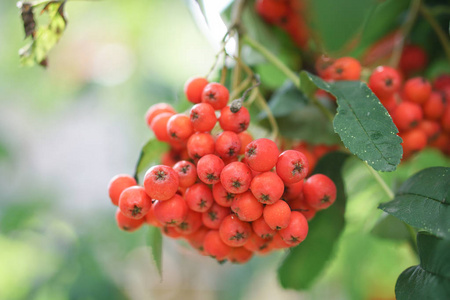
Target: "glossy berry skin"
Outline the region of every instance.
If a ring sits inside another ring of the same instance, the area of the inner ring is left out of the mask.
[[[252,258],[253,254],[254,253],[250,251],[243,247],[233,247],[231,251],[227,258],[228,258],[229,261],[236,264],[243,264],[247,262]]]
[[[278,148],[275,142],[271,140],[265,138],[261,138],[255,140],[248,144],[245,151],[245,155],[246,161],[249,167],[253,170],[259,172],[263,172],[270,171],[276,164],[278,160],[279,152]]]
[[[213,138],[210,133],[203,133],[197,132],[190,136],[187,143],[187,149],[189,157],[195,160],[197,160],[204,156],[208,154],[214,154],[215,150],[215,142]]]
[[[222,185],[221,182],[217,182],[219,183],[214,184],[212,190],[213,196],[216,203],[224,207],[231,207],[233,201],[236,197],[236,194],[228,192]]]
[[[203,90],[206,86],[209,83],[207,79],[202,77],[192,77],[186,82],[184,88],[184,92],[188,101],[189,101],[195,104],[201,102],[201,98]]]
[[[423,118],[423,113],[421,107],[417,104],[409,102],[403,102],[398,105],[393,114],[392,118],[395,124],[400,131],[405,131],[416,127]]]
[[[231,214],[230,208],[224,207],[221,206],[214,202],[210,209],[206,212],[202,213],[202,220],[204,225],[209,228],[214,229],[218,229],[224,218],[229,215]]]
[[[178,190],[179,182],[178,174],[170,167],[162,165],[157,165],[150,168],[146,173],[144,179],[144,187],[147,194],[153,199],[162,201],[167,200],[173,197]]]
[[[242,221],[235,215],[232,214],[225,217],[222,222],[219,229],[219,233],[221,238],[224,243],[231,247],[239,247],[244,245],[248,240],[252,233],[252,229],[250,224],[246,222]]]
[[[188,211],[185,219],[176,227],[175,228],[176,231],[184,235],[192,234],[193,233],[199,229],[202,225],[202,217],[201,213],[191,210],[188,209]]]
[[[170,138],[170,140],[177,141],[185,141],[193,134],[194,130],[191,122],[188,116],[181,114],[176,114],[172,116],[171,117],[167,124],[167,131]]]
[[[193,185],[196,181],[197,179],[197,173],[195,165],[193,163],[183,160],[178,162],[173,166],[173,170],[177,173],[179,180],[179,186],[182,187],[189,187]]]
[[[269,239],[273,237],[276,233],[276,231],[270,228],[270,227],[265,221],[263,217],[260,217],[260,218],[252,222],[252,227],[254,234],[255,234],[264,239]]]
[[[176,194],[173,197],[165,201],[159,201],[154,204],[154,213],[156,218],[163,224],[170,227],[177,226],[183,222],[186,218],[188,213],[188,207],[184,199],[180,195]]]
[[[197,172],[199,179],[203,182],[207,184],[214,184],[220,181],[221,172],[224,167],[224,161],[217,156],[212,154],[208,154],[199,159],[197,166]]]
[[[242,193],[248,190],[252,179],[252,175],[251,171],[248,166],[241,162],[232,162],[224,167],[220,176],[220,181],[222,185],[228,192],[236,194]]]
[[[279,230],[287,227],[289,223],[291,212],[289,205],[285,201],[281,200],[271,205],[267,205],[264,207],[263,216],[265,221],[270,228],[274,230]]]
[[[206,184],[202,183],[197,183],[187,189],[185,196],[186,203],[191,210],[198,212],[205,212],[210,209],[214,202],[213,196],[210,188]]]
[[[290,220],[289,224],[286,228],[279,230],[278,234],[279,234],[285,243],[292,246],[298,245],[300,243],[305,239],[308,233],[308,223],[306,218],[300,212],[292,211]]]
[[[279,200],[282,196],[284,192],[284,185],[281,179],[276,173],[272,172],[264,172],[257,175],[252,179],[250,187],[251,192],[258,201],[263,204],[272,204]]]
[[[403,90],[404,95],[407,100],[415,103],[422,104],[426,102],[430,96],[432,89],[431,84],[427,80],[422,77],[416,77],[407,80],[404,85]]]
[[[202,93],[202,102],[210,104],[215,110],[220,110],[227,105],[229,98],[229,92],[227,88],[221,84],[219,83],[214,83],[214,82],[207,85],[206,85]]]
[[[194,131],[199,132],[207,132],[211,131],[214,127],[217,121],[217,117],[216,117],[214,108],[210,104],[206,103],[200,103],[193,106],[190,111],[190,118]]]
[[[224,131],[218,135],[215,142],[215,148],[218,155],[223,159],[230,159],[236,157],[239,153],[241,149],[241,144],[240,140],[238,136],[235,132],[229,131]]]
[[[442,116],[444,112],[445,104],[444,97],[441,93],[437,92],[432,92],[429,97],[428,100],[424,102],[423,107],[424,118],[426,119],[433,120],[439,120]]]
[[[128,218],[139,219],[144,217],[150,209],[152,202],[151,198],[148,196],[143,188],[139,186],[133,186],[125,189],[121,194],[119,200],[119,207],[122,214]]]
[[[331,79],[336,80],[359,80],[361,72],[361,66],[358,60],[351,57],[344,57],[337,59],[330,67],[331,71]]]
[[[112,204],[118,206],[120,194],[127,188],[133,186],[137,185],[136,180],[132,177],[126,174],[120,174],[115,176],[109,181],[108,191]]]
[[[287,150],[279,155],[276,166],[276,171],[278,175],[285,183],[292,184],[300,181],[304,179],[307,175],[309,171],[309,166],[307,158],[304,154],[298,151],[294,150]]]
[[[176,113],[175,109],[169,104],[165,103],[158,103],[151,106],[150,106],[145,115],[146,122],[149,127],[156,116],[162,113],[167,112],[172,114]]]
[[[245,154],[245,150],[248,144],[253,141],[253,137],[249,132],[245,131],[238,133],[238,136],[241,142],[241,149],[239,153],[239,155],[241,155]]]
[[[334,183],[328,176],[321,174],[315,174],[310,177],[304,182],[303,187],[303,191],[306,203],[312,207],[318,210],[326,209],[333,204],[336,199],[336,187]]]
[[[164,112],[166,113],[161,113],[154,117],[150,125],[150,127],[158,140],[164,142],[169,142],[170,138],[169,134],[167,130],[167,126],[169,119],[175,114],[168,112]]]
[[[262,216],[263,210],[263,206],[253,195],[250,191],[248,191],[241,194],[238,194],[231,205],[231,209],[236,215],[240,220],[247,222],[251,222],[256,220]]]
[[[144,218],[136,219],[127,217],[121,213],[120,209],[118,208],[117,208],[115,216],[117,224],[120,229],[125,231],[132,232],[137,230],[142,226],[144,222]]]
[[[378,66],[372,73],[369,79],[368,85],[373,92],[377,97],[381,99],[385,99],[391,96],[395,93],[399,91],[401,84],[401,79],[400,75],[396,69],[386,66]]]
[[[245,131],[248,127],[250,123],[250,116],[249,112],[246,107],[241,107],[238,112],[233,113],[230,109],[229,105],[222,109],[219,119],[219,123],[221,128],[225,131],[230,131],[238,133]]]
[[[211,256],[215,258],[216,260],[220,261],[224,260],[228,256],[232,249],[232,248],[223,242],[219,234],[219,230],[210,230],[206,235],[204,239],[204,242],[203,247],[206,253]]]

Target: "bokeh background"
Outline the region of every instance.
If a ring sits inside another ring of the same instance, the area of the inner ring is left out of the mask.
[[[222,264],[198,255],[182,243],[164,238],[163,255],[163,280],[158,277],[146,240],[147,227],[133,233],[124,233],[117,228],[114,218],[115,209],[108,198],[107,186],[111,177],[119,173],[132,173],[140,148],[151,135],[144,121],[145,110],[152,104],[165,101],[180,108],[185,106],[182,91],[185,80],[193,75],[206,74],[213,62],[220,38],[201,30],[201,21],[195,20],[189,7],[192,3],[180,0],[90,1],[69,1],[66,7],[69,23],[64,36],[51,53],[47,70],[40,67],[19,67],[18,49],[25,44],[21,20],[14,1],[0,1],[0,281],[0,299],[44,299],[48,300],[79,299],[393,299],[395,280],[402,271],[417,262],[407,244],[378,239],[368,233],[380,214],[376,209],[377,202],[388,200],[369,176],[367,170],[355,161],[350,161],[345,168],[345,179],[350,197],[346,216],[348,224],[333,259],[309,292],[284,291],[276,280],[276,269],[284,253],[255,258],[245,266]],[[400,170],[405,177],[426,166],[449,164],[438,154],[428,150]],[[393,179],[388,174],[383,177],[392,183]],[[212,7],[223,7],[227,1]]]

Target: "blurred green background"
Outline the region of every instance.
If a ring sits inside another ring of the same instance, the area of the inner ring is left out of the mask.
[[[406,244],[373,237],[369,232],[380,213],[376,208],[379,202],[388,200],[363,166],[356,160],[349,161],[345,169],[345,179],[350,197],[346,216],[348,224],[339,244],[335,257],[310,292],[283,291],[276,280],[276,269],[284,253],[255,258],[246,266],[220,265],[213,260],[198,255],[181,243],[164,238],[163,259],[163,281],[159,279],[146,244],[146,227],[132,234],[119,231],[114,220],[115,207],[111,205],[106,188],[111,177],[119,173],[132,173],[140,148],[151,135],[144,121],[144,113],[151,104],[164,101],[182,107],[182,91],[185,80],[192,75],[206,74],[213,62],[217,46],[198,29],[185,0],[132,1],[69,1],[66,8],[70,22],[62,39],[50,54],[48,69],[19,67],[18,49],[24,45],[22,23],[14,1],[0,1],[0,299],[332,299],[393,299],[395,280],[402,270],[418,262]],[[425,166],[449,164],[436,152],[424,152],[395,176],[384,176],[392,185]]]

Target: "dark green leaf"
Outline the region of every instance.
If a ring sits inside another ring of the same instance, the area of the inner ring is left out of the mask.
[[[442,167],[433,167],[421,171],[409,178],[400,188],[396,194],[394,200],[380,205],[379,208],[412,226],[432,233],[440,237],[450,239],[450,168]]]
[[[147,242],[148,240],[148,245],[151,249],[151,252],[153,260],[155,264],[160,277],[162,280],[162,235],[160,229],[156,227],[150,226],[152,227],[149,227],[148,237]]]
[[[406,240],[410,238],[410,235],[408,230],[403,222],[389,214],[383,214],[380,218],[377,223],[372,230],[371,233],[376,236],[381,238],[395,240]]]
[[[328,83],[316,76],[307,72],[303,71],[304,74],[319,88],[331,93],[337,98],[338,110],[333,122],[335,132],[339,135],[342,141],[347,148],[361,159],[365,161],[376,170],[381,171],[393,171],[400,162],[402,154],[401,138],[397,136],[398,131],[387,111],[365,83],[358,81],[340,81],[332,83]]]
[[[319,276],[329,260],[335,252],[335,246],[345,225],[344,215],[346,198],[343,181],[341,175],[341,169],[345,161],[350,155],[340,152],[334,152],[328,154],[321,159],[313,172],[328,175],[335,182],[337,189],[337,198],[335,203],[328,209],[318,213],[315,217],[309,224],[309,232],[307,238],[298,246],[290,250],[289,254],[285,258],[278,270],[278,277],[283,288],[301,290],[309,288],[317,277]]]
[[[420,265],[408,268],[398,278],[395,289],[396,296],[398,300],[443,300],[450,299],[450,241],[438,238],[429,234],[420,232],[417,239],[420,261]]]
[[[147,170],[151,165],[159,162],[162,154],[169,149],[168,148],[167,144],[159,141],[152,137],[142,148],[136,165],[134,178],[139,182],[138,177],[141,173]]]

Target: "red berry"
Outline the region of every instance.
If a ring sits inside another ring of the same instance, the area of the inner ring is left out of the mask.
[[[224,207],[221,206],[214,202],[210,209],[206,212],[202,213],[202,220],[204,225],[209,228],[214,229],[218,229],[224,218],[230,214],[230,208]]]
[[[281,200],[271,205],[265,205],[263,212],[263,216],[265,221],[270,228],[274,230],[279,230],[288,226],[291,214],[291,210],[289,206],[285,201]]]
[[[179,186],[182,187],[189,187],[193,185],[196,181],[197,179],[197,173],[195,165],[192,163],[184,160],[178,162],[173,166],[173,170],[178,174],[179,182]]]
[[[199,229],[202,225],[202,217],[201,213],[191,210],[188,209],[187,215],[185,219],[176,227],[175,226],[175,230],[184,235],[192,234],[193,233]]]
[[[249,132],[245,131],[241,132],[238,135],[239,138],[241,143],[241,150],[239,151],[239,155],[245,154],[245,150],[248,144],[253,141],[253,137],[252,136]]]
[[[149,211],[148,212],[145,216],[145,222],[149,225],[156,227],[162,227],[163,225],[156,217],[154,213],[154,209],[155,205],[152,205]],[[156,200],[153,204],[154,204],[158,201]]]
[[[442,91],[446,89],[446,88],[450,88],[450,74],[442,74],[434,80],[433,85],[436,90]]]
[[[438,122],[437,121],[427,120],[422,120],[419,124],[417,128],[418,128],[423,131],[426,135],[429,143],[433,141],[438,137],[440,132],[441,132],[441,128]]]
[[[224,167],[220,176],[220,181],[222,185],[228,192],[236,194],[242,193],[248,190],[252,179],[251,171],[244,163],[240,162],[232,162]]]
[[[260,203],[265,204],[272,204],[278,201],[282,196],[284,192],[284,186],[283,182],[280,177],[276,174],[272,172],[264,172],[257,175],[252,179],[250,187],[252,193]]]
[[[368,85],[376,96],[381,99],[385,99],[390,97],[395,93],[399,91],[401,84],[401,79],[400,75],[396,69],[386,66],[378,66],[372,73],[369,79]]]
[[[186,203],[190,209],[199,212],[206,212],[213,205],[214,201],[212,193],[210,188],[206,184],[202,183],[197,183],[187,189],[185,196]]]
[[[450,133],[450,103],[447,103],[447,105],[445,109],[444,113],[441,119],[441,122],[442,128],[445,132]]]
[[[358,60],[351,57],[343,57],[338,59],[330,66],[331,70],[331,79],[336,80],[359,80],[361,71],[361,66]]]
[[[227,88],[221,84],[219,83],[214,83],[214,82],[207,85],[206,85],[202,93],[202,102],[210,104],[215,110],[219,110],[226,106],[229,99],[229,92]]]
[[[318,210],[325,209],[332,205],[336,199],[336,187],[334,183],[328,176],[321,174],[315,174],[306,180],[303,185],[303,192],[305,197],[305,201],[312,207]]]
[[[277,145],[272,141],[268,139],[264,138],[260,138],[255,140],[248,144],[245,151],[245,155],[246,161],[250,168],[258,172],[264,172],[269,171],[276,165],[279,155],[279,151]]]
[[[300,181],[304,179],[307,175],[309,170],[309,166],[308,161],[305,155],[299,151],[291,150],[287,150],[280,154],[276,166],[276,171],[279,177],[286,183],[292,184]]]
[[[427,144],[428,139],[426,133],[422,130],[420,128],[416,128],[402,134],[401,136],[403,140],[402,144],[404,153],[403,158],[407,158],[411,155],[423,149]]]
[[[290,184],[285,184],[284,192],[282,196],[283,199],[287,201],[293,200],[299,197],[303,192],[303,180],[296,183]]]
[[[406,45],[403,49],[399,63],[399,67],[403,72],[407,74],[418,71],[422,70],[427,64],[427,55],[424,50],[420,47],[416,45]]]
[[[217,156],[212,154],[208,154],[199,159],[197,166],[197,170],[198,176],[200,180],[207,184],[214,184],[220,181],[220,177],[222,170],[224,167],[224,162]]]
[[[221,127],[224,131],[232,131],[238,133],[245,131],[248,127],[250,122],[250,115],[246,107],[241,107],[238,111],[234,113],[230,110],[230,106],[228,105],[221,110],[221,114],[219,118],[219,123]]]
[[[273,238],[271,243],[271,247],[274,249],[283,249],[291,247],[292,245],[286,243],[283,239],[279,233],[276,233]]]
[[[190,115],[190,119],[194,130],[198,132],[207,132],[211,131],[214,127],[217,121],[217,117],[216,117],[214,108],[210,104],[206,103],[200,103],[195,105],[191,108]]]
[[[222,206],[227,207],[231,207],[232,203],[236,196],[236,194],[228,192],[222,185],[221,182],[217,182],[219,183],[214,184],[212,190],[213,196],[216,203]]]
[[[296,211],[291,212],[291,216],[289,224],[286,228],[279,230],[278,234],[282,237],[283,241],[288,244],[293,246],[297,245],[303,241],[306,237],[308,233],[308,223],[305,217],[300,213]]]
[[[173,239],[178,239],[183,236],[182,235],[182,234],[177,231],[176,228],[177,227],[169,226],[165,226],[161,228],[161,232],[165,235]]]
[[[218,155],[223,159],[230,159],[236,157],[239,153],[241,149],[241,143],[239,138],[237,134],[231,131],[223,131],[217,138],[215,144],[215,148]]]
[[[271,239],[276,233],[276,231],[270,228],[270,226],[265,222],[264,217],[260,217],[260,218],[252,222],[252,228],[255,234],[264,239]]]
[[[188,139],[193,133],[194,132],[192,124],[188,116],[181,114],[172,115],[167,124],[167,131],[169,136],[171,140],[176,141],[183,141]]]
[[[126,174],[120,174],[115,176],[110,180],[108,188],[109,196],[113,204],[117,206],[118,204],[120,195],[126,188],[137,185],[136,180],[132,177]]]
[[[210,230],[206,235],[204,239],[204,243],[203,246],[206,253],[211,256],[215,258],[216,260],[221,261],[225,259],[229,254],[230,253],[232,248],[223,242],[221,238],[220,239],[219,231],[217,230]]]
[[[231,206],[231,210],[235,213],[238,218],[243,221],[250,222],[254,221],[261,217],[263,212],[263,206],[253,195],[250,191],[248,191],[241,194],[238,194],[234,200]]]
[[[239,220],[238,216],[232,215],[227,215],[223,220],[220,226],[219,231],[220,236],[223,242],[229,246],[234,247],[239,247],[244,245],[248,240],[252,233],[252,229],[250,224],[246,222]]]
[[[132,232],[140,228],[144,222],[144,218],[137,219],[133,218],[126,217],[126,216],[122,214],[119,208],[117,208],[115,216],[117,225],[120,229],[125,231]]]
[[[305,200],[303,194],[301,194],[296,198],[294,199],[289,201],[288,203],[292,211],[297,211],[303,214],[308,221],[315,217],[316,211],[316,209],[315,209],[308,204]]]
[[[170,137],[167,130],[167,124],[169,120],[174,114],[172,113],[167,112],[165,113],[161,113],[154,117],[150,126],[155,135],[155,136],[159,141],[168,142],[170,141]]]
[[[433,120],[437,120],[441,118],[444,112],[445,104],[444,96],[441,93],[437,92],[432,92],[430,96],[427,101],[423,104],[423,108],[424,118],[427,119]]]
[[[393,114],[392,118],[395,124],[400,131],[405,131],[415,127],[419,124],[423,117],[423,113],[421,107],[417,104],[409,102],[403,102],[398,105]]]
[[[182,223],[186,219],[188,212],[188,208],[184,199],[180,195],[176,194],[173,197],[165,201],[157,201],[154,205],[154,212],[155,216],[160,222],[166,226],[176,226]]]
[[[133,186],[125,189],[121,194],[119,200],[119,207],[123,215],[129,218],[139,219],[144,217],[147,213],[152,205],[152,201],[143,188],[139,186]]]
[[[202,226],[196,231],[190,234],[184,236],[188,242],[193,248],[198,250],[201,252],[205,251],[204,250],[204,240],[206,235],[210,230],[209,228]]]
[[[404,96],[410,101],[415,103],[422,104],[426,102],[430,96],[432,89],[431,84],[427,80],[422,77],[416,77],[410,79],[405,82],[403,89]]]
[[[151,106],[150,107],[147,111],[145,117],[148,126],[150,127],[151,124],[154,118],[158,115],[162,113],[167,112],[172,114],[176,113],[175,109],[169,104],[165,103],[158,103]]]
[[[214,154],[215,150],[215,143],[213,138],[210,133],[203,133],[197,132],[190,137],[187,143],[187,149],[189,157],[195,160],[197,160],[204,156],[208,154]]]
[[[200,103],[201,101],[201,97],[203,90],[208,83],[208,80],[202,77],[195,77],[188,79],[188,80],[185,84],[184,88],[184,92],[188,101],[189,101],[193,103]]]
[[[177,191],[179,185],[179,181],[177,173],[170,167],[162,165],[158,165],[150,168],[146,173],[144,179],[144,186],[145,190],[150,197],[154,199],[162,201],[170,199]]]
[[[254,232],[253,231],[247,242],[244,246],[247,250],[254,252],[258,251],[263,251],[269,248],[270,240],[271,239],[264,239],[259,236]]]
[[[282,19],[286,17],[289,9],[287,5],[283,1],[271,0],[257,0],[255,3],[255,8],[259,15],[264,18],[267,22],[272,24],[277,23]]]
[[[252,252],[243,247],[234,247],[228,256],[228,260],[233,263],[242,264],[247,262],[252,258],[253,254]]]

